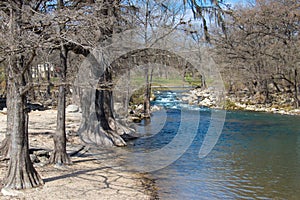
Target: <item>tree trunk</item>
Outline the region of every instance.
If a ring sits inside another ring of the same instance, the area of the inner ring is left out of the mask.
[[[4,180],[5,188],[18,189],[24,189],[39,186],[44,183],[34,168],[29,156],[28,131],[28,115],[26,105],[26,98],[27,92],[24,90],[26,83],[24,76],[24,69],[26,72],[24,61],[24,56],[19,52],[15,52],[16,49],[20,48],[20,38],[23,34],[22,19],[24,5],[24,1],[15,1],[10,8],[10,32],[11,38],[9,38],[11,53],[9,57],[9,62],[7,71],[8,79],[7,114],[8,112],[7,123],[7,134],[10,138],[10,151],[9,156],[10,160],[6,177]],[[24,52],[25,54],[29,52]]]
[[[92,89],[82,89],[80,97],[82,112],[82,120],[81,125],[79,131],[82,140],[86,143],[93,144],[99,146],[125,146],[126,144],[125,140],[134,137],[134,130],[131,129],[124,125],[114,117],[113,112],[113,96],[111,88],[103,87],[98,86],[101,88],[96,90]],[[112,78],[107,69],[101,76],[100,81],[100,85],[110,83]],[[93,65],[93,67],[99,67],[97,66]]]
[[[65,113],[65,106],[66,102],[65,95],[65,87],[60,85],[59,90],[58,98],[57,117],[57,122],[56,131],[54,135],[53,134],[54,146],[54,150],[51,155],[50,159],[50,163],[53,164],[71,164],[71,161],[69,155],[67,154],[66,147],[66,141],[65,122],[65,118],[66,120]]]
[[[129,103],[128,103],[130,100],[131,89],[130,86],[130,81],[131,77],[130,79],[131,74],[130,73],[130,69],[128,69],[127,71],[126,88],[126,94],[123,102],[122,102],[124,106],[124,112],[125,116],[123,117],[127,118],[128,116],[128,109]]]
[[[263,101],[264,104],[272,102],[271,101],[269,91],[268,84],[268,80],[266,79],[264,80],[263,81],[263,91],[265,92],[263,92],[265,96],[264,103]]]
[[[146,118],[150,118],[150,96],[151,88],[149,80],[149,69],[147,67],[149,66],[146,66],[145,73],[146,84],[144,94],[144,104],[143,102],[144,110],[143,117]]]
[[[71,161],[69,155],[67,154],[66,147],[66,133],[65,128],[66,114],[65,110],[66,106],[66,87],[65,89],[67,62],[67,50],[64,44],[61,44],[60,61],[60,70],[58,74],[61,84],[59,87],[58,101],[57,112],[57,122],[56,131],[54,135],[53,134],[54,144],[54,150],[51,155],[50,159],[50,163],[53,164],[71,164]]]
[[[205,75],[203,73],[201,76],[201,86],[204,90],[205,89],[207,88],[206,79]]]
[[[47,99],[51,99],[51,68],[50,64],[47,64],[48,66],[46,73],[47,81],[47,88],[46,97]]]
[[[102,131],[104,132],[107,138],[111,140],[112,143],[117,146],[125,146],[126,142],[124,141],[120,135],[124,134],[124,132],[122,129],[120,124],[116,121],[114,116],[113,113],[113,97],[112,90],[108,89],[99,89],[101,90],[96,90],[95,107],[96,113],[97,118],[100,123]],[[106,70],[101,78],[100,83],[107,84],[111,82],[112,80],[111,73],[107,70]]]
[[[11,98],[9,100],[8,113],[12,113],[12,117],[8,117],[8,125],[12,124],[11,136],[10,159],[7,175],[5,179],[5,188],[18,189],[23,189],[35,187],[42,185],[43,181],[34,168],[29,156],[28,131],[28,114],[26,108],[26,99],[25,94],[22,93],[21,87],[26,85],[24,79],[22,75],[18,74],[17,77],[15,74],[14,79],[14,83],[8,85],[11,92]],[[11,76],[10,79],[13,79]]]
[[[298,97],[298,81],[297,83],[298,74],[297,69],[294,69],[294,79],[295,77],[294,84],[294,91],[295,105],[296,108],[299,108],[300,101]]]
[[[95,90],[91,89],[82,89],[81,91],[82,95],[80,97],[82,112],[82,122],[79,131],[81,134],[81,138],[84,142],[97,145],[114,146],[125,146],[126,144],[125,140],[134,137],[134,130],[124,125],[114,117],[113,112],[113,97],[111,88],[107,87],[101,87],[101,85],[105,85],[111,83],[112,79],[111,74],[105,63],[100,63],[99,64],[97,60],[98,65],[92,65],[91,72],[100,71],[99,84],[100,89]],[[104,0],[103,2],[105,6],[101,11],[102,15],[107,16],[107,20],[108,18],[114,19],[117,15],[118,10],[120,1],[116,0]],[[103,38],[100,39],[100,42],[112,37],[114,28],[112,23],[109,28],[103,30]],[[115,23],[119,23],[116,20]]]

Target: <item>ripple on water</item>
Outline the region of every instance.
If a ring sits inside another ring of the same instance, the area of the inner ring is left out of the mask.
[[[169,166],[164,169],[151,173],[157,179],[156,183],[159,189],[159,194],[162,199],[265,199],[300,199],[300,116],[284,116],[271,114],[247,112],[228,112],[222,134],[217,144],[209,155],[203,159],[198,159],[198,153],[211,119],[210,110],[206,108],[194,107],[177,101],[175,93],[168,93],[164,98],[170,99],[161,101],[162,105],[169,106],[167,101],[172,101],[174,104],[167,108],[167,119],[161,132],[152,137],[135,141],[134,146],[128,147],[136,150],[147,151],[151,151],[164,145],[171,141],[180,122],[180,111],[177,109],[184,109],[194,115],[197,108],[201,115],[198,133],[194,141],[190,147],[181,158]],[[157,117],[154,113],[153,118]]]

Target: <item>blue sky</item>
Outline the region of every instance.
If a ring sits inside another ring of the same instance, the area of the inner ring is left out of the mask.
[[[225,3],[233,5],[233,6],[237,4],[246,4],[250,2],[252,3],[256,1],[254,0],[225,0]]]

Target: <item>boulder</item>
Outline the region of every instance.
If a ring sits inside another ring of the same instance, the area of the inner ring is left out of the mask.
[[[141,116],[129,116],[129,120],[133,122],[137,123],[141,122],[142,118]]]
[[[35,110],[39,111],[43,111],[47,109],[48,108],[44,107],[44,105],[38,102],[33,102],[35,103],[28,103],[28,107],[30,111],[37,111]]]
[[[141,104],[137,106],[136,109],[137,110],[141,110],[145,107]]]
[[[162,109],[160,108],[162,107],[160,107],[156,105],[155,105],[151,107],[151,111],[154,112]]]
[[[68,113],[72,113],[79,112],[79,107],[76,105],[70,104],[72,105],[68,105],[66,109],[67,114]]]

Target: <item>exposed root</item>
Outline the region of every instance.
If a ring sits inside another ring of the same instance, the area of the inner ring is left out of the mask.
[[[122,138],[122,137],[113,131],[106,131],[101,128],[99,124],[98,126],[97,126],[93,129],[86,130],[82,133],[81,134],[81,138],[85,143],[100,146],[125,146],[127,145],[125,141]]]
[[[49,162],[50,164],[54,164],[61,165],[68,164],[66,165],[72,164],[72,162],[69,155],[67,153],[59,151],[53,151],[50,157]]]
[[[36,187],[40,186],[44,184],[43,180],[41,178],[34,168],[30,160],[29,155],[27,158],[27,155],[25,159],[18,158],[11,158],[8,170],[8,174],[5,180],[5,188],[14,189],[18,189],[16,190],[23,189],[27,189]]]

